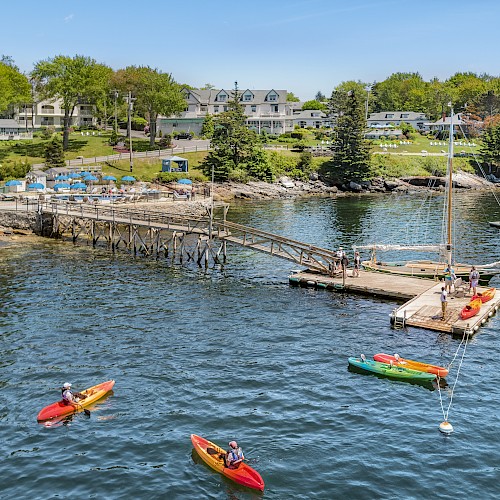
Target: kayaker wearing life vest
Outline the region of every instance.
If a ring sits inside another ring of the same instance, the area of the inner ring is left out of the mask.
[[[237,468],[244,459],[243,453],[241,449],[238,445],[236,441],[232,441],[228,443],[230,447],[226,454],[226,463],[227,467],[232,468]]]
[[[72,392],[71,388],[72,384],[67,382],[63,384],[63,386],[61,390],[62,394],[62,398],[65,404],[70,405],[68,404],[73,404],[78,403],[81,399],[85,399],[86,397],[85,395],[77,392]]]

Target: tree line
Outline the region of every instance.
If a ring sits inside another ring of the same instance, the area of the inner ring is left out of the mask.
[[[485,141],[488,149],[482,157],[491,164],[498,161],[500,110],[500,77],[465,72],[457,73],[443,82],[436,78],[426,82],[419,73],[393,73],[385,81],[368,84],[358,81],[345,81],[336,86],[327,100],[320,90],[315,99],[306,103],[306,109],[325,109],[337,118],[332,135],[334,153],[328,174],[334,179],[362,180],[369,176],[370,158],[369,144],[363,137],[366,124],[364,113],[380,111],[410,111],[426,113],[430,119],[438,119],[451,101],[456,111],[465,111],[470,118],[484,121],[486,126]],[[157,118],[159,114],[170,116],[178,114],[185,109],[185,101],[181,89],[190,85],[181,85],[169,74],[148,66],[130,66],[115,71],[108,66],[88,57],[77,55],[73,57],[60,55],[36,62],[29,76],[21,73],[10,56],[3,56],[0,62],[0,114],[17,105],[27,104],[35,100],[60,100],[63,111],[63,148],[67,150],[72,117],[78,104],[93,104],[97,117],[105,123],[118,107],[120,114],[133,105],[134,113],[150,124],[150,144],[153,149],[155,143]],[[248,130],[245,125],[246,118],[236,85],[227,111],[215,117],[208,116],[204,126],[212,140],[212,149],[203,165],[208,176],[213,173],[216,180],[227,180],[232,172],[241,172],[254,179],[272,180],[273,171],[256,132]],[[291,91],[290,100],[299,100]]]

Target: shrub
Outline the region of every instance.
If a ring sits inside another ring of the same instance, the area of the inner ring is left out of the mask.
[[[306,136],[307,132],[306,130],[302,129],[295,129],[290,135],[292,138],[301,140]]]
[[[41,135],[43,139],[50,139],[55,132],[55,128],[53,126],[49,126],[47,127],[42,127],[41,130]]]
[[[168,134],[166,134],[159,140],[158,144],[160,149],[166,149],[172,146],[172,136]]]
[[[247,183],[249,180],[249,175],[247,171],[241,168],[237,168],[232,170],[229,174],[228,180],[241,183]]]

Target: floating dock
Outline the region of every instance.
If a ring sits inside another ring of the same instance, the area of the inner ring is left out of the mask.
[[[391,316],[391,321],[395,327],[414,326],[456,335],[473,334],[497,311],[500,305],[500,293],[491,300],[483,304],[477,315],[465,321],[460,318],[460,311],[471,301],[471,296],[466,294],[464,290],[455,291],[448,295],[448,304],[445,319],[442,320],[440,296],[443,283],[428,279],[402,276],[383,273],[371,272],[360,270],[360,277],[353,277],[350,269],[344,281],[343,275],[328,276],[309,271],[301,271],[295,272],[289,276],[290,285],[330,290],[390,299],[406,303],[395,309]],[[477,292],[484,292],[487,287],[478,287]]]

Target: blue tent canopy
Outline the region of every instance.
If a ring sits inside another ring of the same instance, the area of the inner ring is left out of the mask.
[[[70,189],[86,189],[87,187],[85,183],[79,182],[70,186]]]
[[[54,189],[57,191],[59,189],[68,189],[70,188],[70,184],[66,183],[59,183],[54,185]]]
[[[86,175],[85,175],[83,179],[85,181],[94,181],[98,180],[98,178],[90,174]]]
[[[137,180],[132,176],[125,176],[121,178],[121,181],[129,182],[133,182]]]
[[[36,183],[32,183],[27,186],[28,189],[43,189],[46,187],[41,183],[40,183],[34,182]]]
[[[106,175],[102,177],[103,180],[116,181],[116,177],[115,177],[111,175]]]
[[[177,183],[182,184],[192,184],[192,181],[191,180],[186,178],[182,178],[177,181]]]
[[[10,180],[5,183],[5,186],[17,186],[22,185],[22,182],[18,180]]]
[[[70,176],[61,174],[57,176],[56,175],[55,180],[60,181],[64,181],[69,179],[69,177]]]
[[[77,172],[73,172],[68,175],[68,178],[73,179],[82,177],[82,174]]]

